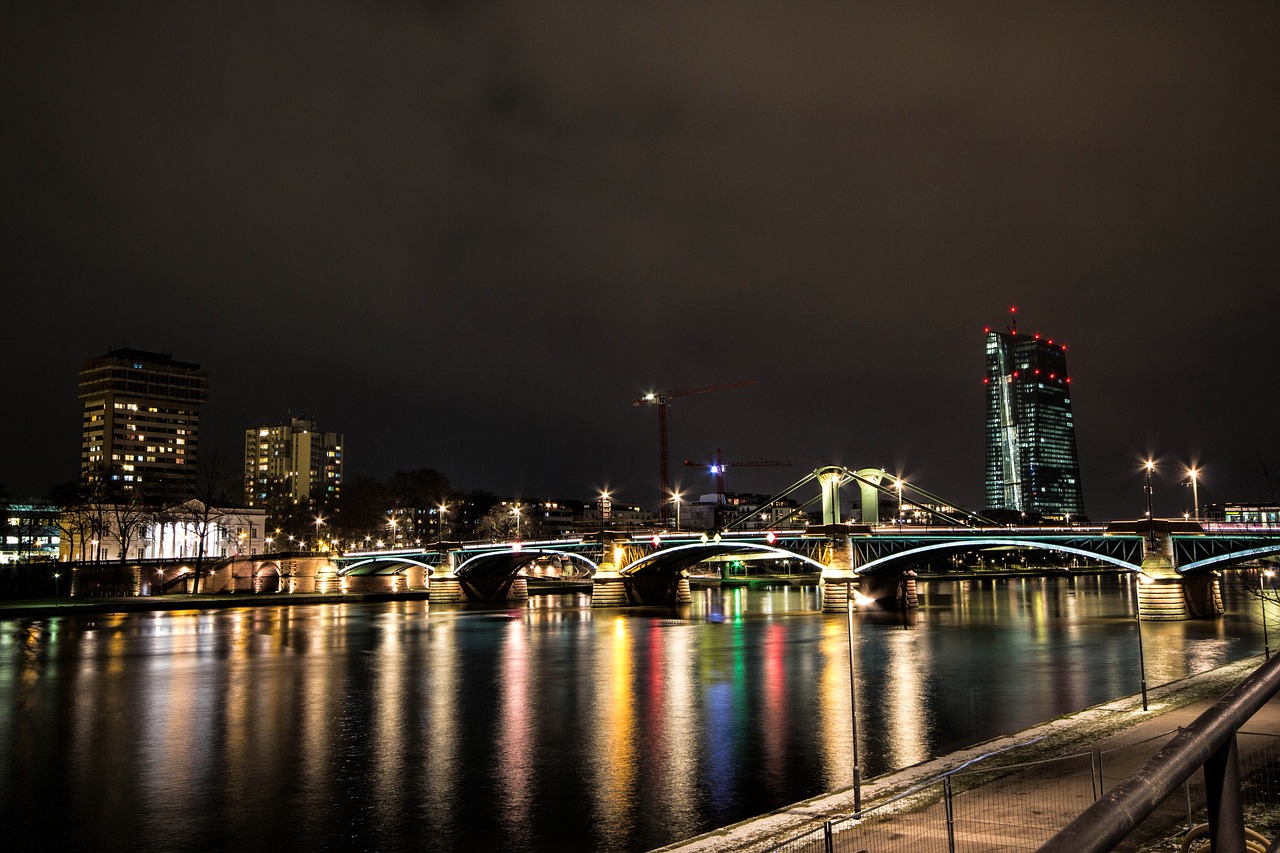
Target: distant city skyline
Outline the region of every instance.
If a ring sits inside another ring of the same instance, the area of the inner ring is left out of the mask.
[[[674,401],[670,413],[671,459],[705,458],[718,448],[795,467],[732,470],[728,489],[770,494],[820,465],[883,466],[969,508],[984,503],[984,365],[974,337],[1009,305],[1019,305],[1021,331],[1048,329],[1070,346],[1080,474],[1090,517],[1139,517],[1145,510],[1141,461],[1155,457],[1155,512],[1175,516],[1192,506],[1184,469],[1198,466],[1200,502],[1280,498],[1272,337],[1280,306],[1279,139],[1280,8],[1239,3],[1082,7],[1078,4],[978,5],[647,3],[643,17],[571,3],[328,4],[314,10],[263,0],[208,10],[181,5],[8,4],[0,13],[6,72],[0,117],[0,278],[5,284],[5,399],[22,416],[0,419],[0,482],[21,499],[78,476],[79,363],[121,343],[199,364],[216,379],[201,416],[201,452],[239,466],[244,430],[289,410],[308,412],[349,438],[348,480],[431,467],[460,485],[512,496],[583,496],[606,487],[628,502],[650,506],[660,500],[653,410],[629,405],[647,391],[756,379],[750,388]],[[713,491],[702,472],[675,468],[673,485],[691,494]]]

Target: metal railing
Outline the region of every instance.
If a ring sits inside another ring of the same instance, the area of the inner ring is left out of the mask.
[[[1174,738],[1139,769],[1057,833],[1041,849],[1048,852],[1079,853],[1111,850],[1203,767],[1209,840],[1214,850],[1245,850],[1244,802],[1237,733],[1280,689],[1280,655],[1266,662]]]
[[[1186,729],[1171,730],[1119,748],[1083,752],[1040,760],[986,766],[993,758],[1007,758],[1035,741],[985,755],[851,815],[835,817],[767,848],[766,853],[899,853],[997,850],[1108,851],[1127,839],[1131,846],[1203,830],[1206,821],[1215,850],[1244,850],[1245,822],[1274,836],[1280,832],[1280,734],[1239,730],[1280,688],[1280,656],[1266,663]],[[1204,765],[1204,782],[1194,772]],[[1249,748],[1238,750],[1237,738]]]

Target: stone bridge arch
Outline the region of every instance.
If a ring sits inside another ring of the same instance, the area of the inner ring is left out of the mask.
[[[251,583],[251,588],[254,593],[265,593],[270,594],[284,592],[283,573],[278,563],[274,561],[268,561],[254,567]]]

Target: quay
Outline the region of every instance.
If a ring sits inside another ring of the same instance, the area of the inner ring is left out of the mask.
[[[1258,655],[1151,689],[1149,710],[1144,712],[1137,694],[1107,702],[1004,737],[997,738],[863,782],[861,793],[863,815],[890,822],[897,849],[947,850],[947,806],[940,797],[904,798],[888,817],[873,814],[877,806],[961,768],[978,765],[986,757],[992,767],[1019,767],[1003,774],[992,772],[990,782],[963,792],[966,813],[983,815],[991,830],[974,832],[955,848],[966,850],[1035,850],[1092,804],[1090,795],[1065,783],[1061,769],[1044,761],[1097,749],[1104,752],[1143,751],[1142,760],[1155,753],[1168,737],[1192,722],[1264,663]],[[854,790],[845,789],[806,800],[772,812],[656,849],[653,853],[764,853],[775,850],[806,851],[823,849],[811,841],[829,820],[848,827],[854,811]],[[1273,776],[1278,762],[1273,741],[1280,730],[1280,697],[1274,698],[1254,716],[1244,731],[1267,735],[1257,741],[1240,740],[1240,765],[1253,768],[1270,763]],[[1280,838],[1280,801],[1269,802],[1264,826],[1249,826],[1269,838]],[[1165,825],[1165,834],[1142,839],[1146,844],[1181,837],[1187,828],[1183,820],[1181,827]],[[868,850],[866,841],[842,842],[836,833],[831,850]],[[809,842],[786,843],[812,831]]]

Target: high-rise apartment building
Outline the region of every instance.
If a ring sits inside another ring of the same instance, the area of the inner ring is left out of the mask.
[[[199,409],[209,398],[209,375],[196,364],[175,361],[169,354],[123,348],[86,360],[79,374],[78,394],[83,403],[81,468],[84,478],[109,477],[125,489],[135,489],[151,500],[182,500],[190,497],[195,485],[199,427]]]
[[[320,431],[315,420],[290,416],[286,424],[248,429],[245,433],[245,494],[249,506],[265,506],[274,509],[286,501],[295,505],[327,506],[339,497],[343,478],[344,439],[341,434]]]
[[[1010,332],[986,331],[986,505],[988,510],[1033,514],[1042,518],[1064,520],[1083,515],[1083,503],[1070,394],[1071,382],[1066,363],[1065,345],[1034,335],[1018,334],[1015,322]]]

